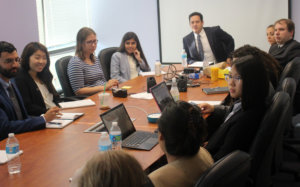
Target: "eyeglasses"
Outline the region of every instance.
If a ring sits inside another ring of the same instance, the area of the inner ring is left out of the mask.
[[[90,41],[86,41],[87,46],[88,45],[91,45],[95,44],[95,46],[98,42],[98,40],[88,40]]]
[[[239,83],[242,78],[239,76],[233,76],[230,74],[225,74],[225,79],[228,83],[231,79],[232,80],[236,83]]]
[[[13,59],[15,58],[8,58],[4,60],[4,63],[7,64],[13,64],[15,62],[20,63],[21,62],[21,58],[17,57],[18,58]]]

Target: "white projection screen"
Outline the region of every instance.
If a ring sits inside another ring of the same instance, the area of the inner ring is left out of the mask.
[[[188,18],[189,14],[196,11],[203,14],[204,26],[219,26],[233,37],[235,41],[235,49],[246,44],[250,44],[268,52],[269,46],[266,37],[266,27],[281,18],[288,18],[288,0],[158,0],[159,21],[160,43],[160,59],[163,64],[170,63],[181,63],[181,54],[183,47],[182,38],[191,32]]]

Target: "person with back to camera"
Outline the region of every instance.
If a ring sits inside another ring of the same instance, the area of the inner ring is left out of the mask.
[[[46,112],[50,108],[58,106],[60,100],[59,96],[52,83],[53,77],[49,69],[50,65],[50,61],[49,54],[46,47],[40,43],[36,42],[32,42],[26,45],[21,56],[21,69],[17,76],[16,76],[15,80],[23,99],[25,107],[29,115],[38,116]]]
[[[76,49],[75,56],[71,58],[68,67],[68,74],[70,82],[73,92],[77,95],[91,95],[98,92],[104,90],[104,85],[108,89],[114,86],[118,85],[118,80],[112,79],[106,82],[98,57],[94,55],[97,45],[98,41],[95,33],[92,29],[87,27],[82,27],[79,31],[77,35],[76,44]]]
[[[210,116],[206,119],[208,124],[208,133],[209,135],[208,142],[205,148],[211,153],[216,161],[235,150],[240,150],[248,152],[256,134],[266,109],[266,105],[269,89],[269,80],[263,63],[260,58],[250,55],[249,55],[235,59],[232,63],[232,69],[230,73],[226,78],[227,80],[231,98],[237,100],[230,106],[219,105],[213,106],[206,103],[200,105],[203,114],[210,114]],[[221,121],[217,124],[210,123],[213,121]]]
[[[194,186],[197,181],[204,171],[211,167],[213,163],[213,159],[206,149],[201,146],[206,136],[206,131],[205,122],[202,117],[198,106],[182,101],[170,102],[163,111],[158,123],[158,132],[159,144],[161,148],[165,153],[167,158],[168,164],[150,173],[149,177],[155,187],[162,187],[166,186],[179,187],[185,187]]]
[[[267,39],[270,45],[273,46],[271,45],[276,44],[275,35],[274,36],[275,30],[274,25],[269,25],[266,30]]]
[[[123,37],[122,41],[118,50],[118,51],[113,54],[111,60],[111,77],[118,80],[121,83],[134,78],[138,76],[139,75],[139,71],[141,70],[145,72],[150,70],[150,68],[148,64],[144,54],[139,40],[137,36],[134,32],[127,32]]]
[[[151,182],[144,172],[141,166],[136,159],[124,151],[120,150],[110,150],[103,152],[99,152],[95,155],[81,168],[76,171],[74,175],[72,180],[71,187],[118,187],[122,186],[129,187],[149,187],[153,186]]]

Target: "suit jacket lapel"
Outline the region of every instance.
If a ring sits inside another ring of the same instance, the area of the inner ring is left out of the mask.
[[[212,33],[210,29],[205,27],[203,28],[204,30],[206,35],[211,49],[214,55],[215,54],[216,54],[214,47],[214,45]]]

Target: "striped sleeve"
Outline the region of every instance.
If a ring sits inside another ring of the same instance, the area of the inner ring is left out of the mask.
[[[84,70],[82,65],[83,65],[78,57],[72,57],[69,62],[68,67],[68,75],[71,86],[74,93],[76,93],[79,89],[84,87],[84,74],[83,70]]]

